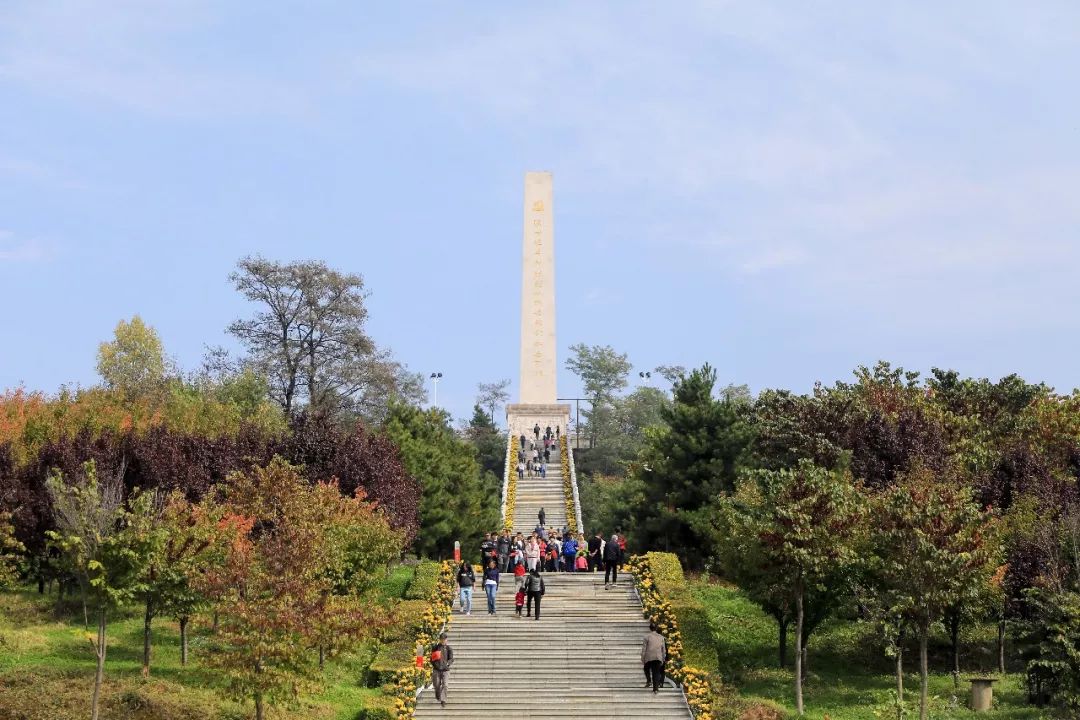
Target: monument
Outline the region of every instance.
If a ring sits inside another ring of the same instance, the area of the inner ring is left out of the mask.
[[[551,172],[528,172],[525,177],[524,196],[519,403],[507,405],[507,425],[515,435],[530,434],[537,423],[543,429],[557,426],[566,434],[570,413],[570,405],[557,403],[556,379],[557,371],[555,286],[555,258],[553,212],[553,180]]]

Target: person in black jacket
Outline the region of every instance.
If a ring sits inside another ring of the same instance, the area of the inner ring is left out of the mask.
[[[497,559],[496,544],[492,533],[487,533],[480,546],[481,558],[481,564],[485,569],[490,560]]]
[[[535,620],[539,620],[540,614],[540,601],[545,592],[545,586],[544,581],[535,567],[526,578],[523,589],[525,590],[527,599],[526,612],[526,617],[531,617],[533,605],[535,602]]]
[[[471,608],[472,594],[475,582],[475,575],[471,564],[463,560],[460,565],[457,572],[457,581],[459,588],[461,611],[467,615],[471,615]]]
[[[454,653],[447,640],[447,632],[441,632],[439,636],[439,642],[431,648],[432,680],[436,698],[444,708],[446,704],[447,676],[454,661]]]
[[[601,532],[596,532],[594,536],[588,542],[588,552],[587,559],[589,572],[594,572],[601,566],[602,562],[601,549],[603,544]]]
[[[538,513],[539,527],[546,527],[546,515],[545,510],[542,506]]]
[[[613,534],[611,538],[606,544],[604,548],[603,558],[605,565],[605,590],[609,587],[608,583],[609,579],[613,587],[617,582],[618,567],[622,564],[622,553],[617,534]]]
[[[498,565],[500,572],[506,572],[507,571],[512,540],[509,529],[504,529],[503,534],[499,536],[496,542],[496,546]]]

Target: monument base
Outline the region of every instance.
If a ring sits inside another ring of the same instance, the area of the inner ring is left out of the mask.
[[[570,417],[570,404],[511,404],[506,406],[507,416],[507,425],[511,433],[516,437],[523,434],[530,438],[534,438],[534,427],[538,424],[542,435],[548,426],[554,431],[558,427],[561,435],[565,436],[568,431],[568,425]]]

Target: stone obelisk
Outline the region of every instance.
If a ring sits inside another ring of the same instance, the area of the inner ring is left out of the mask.
[[[551,172],[528,172],[525,177],[524,192],[524,207],[519,404],[508,406],[508,422],[512,430],[519,432],[531,431],[537,423],[543,428],[559,425],[562,433],[566,433],[570,406],[557,404],[556,378],[557,374],[554,229],[553,216],[553,180]]]

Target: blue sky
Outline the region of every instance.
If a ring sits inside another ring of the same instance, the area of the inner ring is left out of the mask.
[[[227,343],[226,324],[249,311],[226,280],[237,258],[251,252],[282,260],[315,258],[364,275],[370,290],[371,333],[417,371],[443,371],[439,400],[458,416],[468,413],[477,382],[517,376],[522,179],[528,169],[555,172],[559,350],[577,342],[610,344],[629,354],[638,371],[660,364],[715,364],[724,381],[808,391],[815,380],[847,379],[854,366],[884,358],[914,369],[942,366],[990,378],[1013,372],[1068,390],[1078,385],[1080,274],[1080,5],[1074,2],[826,3],[737,2],[481,3],[252,3],[8,1],[0,5],[0,299],[5,309],[0,385],[54,390],[61,383],[93,383],[95,349],[120,319],[139,313],[158,330],[182,366],[195,367],[206,344]],[[560,394],[577,394],[574,378],[562,372]]]

